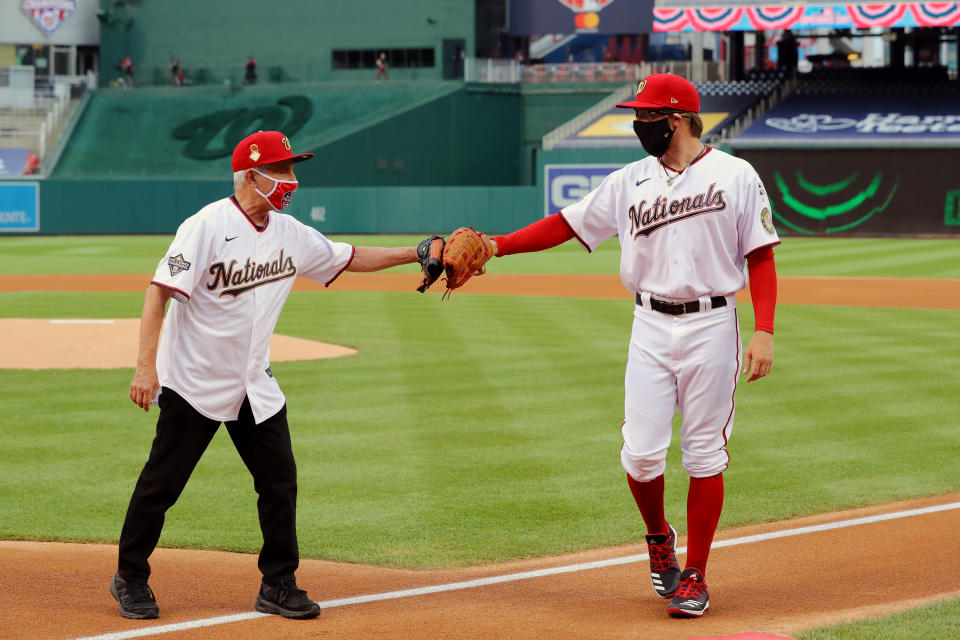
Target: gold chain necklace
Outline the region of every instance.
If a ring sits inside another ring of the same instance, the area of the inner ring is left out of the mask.
[[[706,152],[706,146],[701,142],[701,149],[697,156],[692,160],[681,170],[674,176],[670,176],[668,169],[673,169],[660,160],[667,179],[667,185],[671,187],[675,179],[679,179],[682,174],[695,162],[701,158]]]

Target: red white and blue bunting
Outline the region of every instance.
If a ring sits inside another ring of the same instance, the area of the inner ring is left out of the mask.
[[[682,8],[654,8],[654,30],[660,32],[693,31],[740,31],[831,28],[910,27],[946,27],[960,25],[960,3],[889,3],[884,4],[835,5],[831,6],[807,6],[801,5],[777,6]]]

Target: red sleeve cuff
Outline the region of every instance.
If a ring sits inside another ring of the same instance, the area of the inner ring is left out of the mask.
[[[356,247],[352,245],[350,257],[346,263],[331,279],[324,283],[324,287],[329,287],[350,265],[355,257]]]
[[[177,300],[181,302],[185,302],[190,299],[190,295],[179,289],[175,287],[153,280],[152,279],[151,284],[159,287],[165,289],[169,290],[174,293],[173,297]]]

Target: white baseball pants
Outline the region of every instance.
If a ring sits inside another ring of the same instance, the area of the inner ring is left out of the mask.
[[[691,477],[708,477],[724,471],[730,461],[726,446],[734,421],[734,397],[742,361],[742,353],[734,295],[727,296],[727,306],[712,310],[709,297],[701,298],[701,311],[674,316],[649,309],[649,293],[641,296],[643,305],[636,305],[625,378],[625,419],[622,429],[624,441],[620,460],[625,470],[638,482],[650,481],[665,472],[667,450],[671,441],[673,416],[678,409],[682,415],[681,444],[683,466]]]

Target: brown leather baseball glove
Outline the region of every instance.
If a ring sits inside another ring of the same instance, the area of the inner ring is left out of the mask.
[[[446,275],[446,289],[445,296],[461,286],[474,275],[481,275],[485,273],[484,265],[494,254],[493,244],[488,236],[471,228],[460,227],[447,238],[443,253],[443,264]]]

